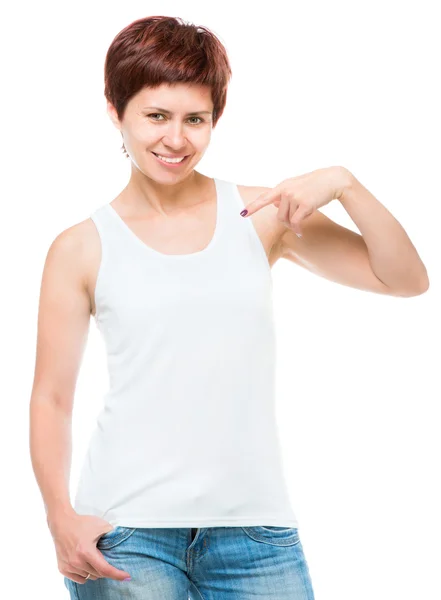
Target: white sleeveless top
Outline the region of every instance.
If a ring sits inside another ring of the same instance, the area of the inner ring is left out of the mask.
[[[265,525],[297,527],[298,523],[291,506],[283,470],[275,414],[275,338],[272,307],[272,275],[266,254],[251,219],[239,215],[244,206],[236,184],[215,178],[217,197],[217,222],[214,237],[203,250],[191,254],[167,255],[150,248],[129,228],[109,203],[102,205],[91,215],[100,236],[102,253],[95,294],[97,326],[105,342],[110,383],[83,465],[74,503],[76,513],[97,515],[115,526],[140,527],[192,527]]]

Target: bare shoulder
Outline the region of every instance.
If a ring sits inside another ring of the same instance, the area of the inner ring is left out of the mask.
[[[48,253],[48,259],[56,254],[59,260],[62,260],[65,267],[74,273],[80,285],[82,285],[90,298],[90,284],[93,273],[99,264],[100,259],[101,247],[99,237],[95,226],[91,218],[86,219],[67,228],[57,235],[50,247]]]
[[[80,267],[81,259],[85,246],[84,233],[87,228],[86,222],[85,221],[69,227],[59,233],[53,240],[48,251],[48,258],[56,256],[65,262],[67,267]]]
[[[277,217],[278,209],[274,204],[268,204],[249,217],[252,221],[265,249],[271,266],[281,257],[281,241],[283,233],[286,229]],[[270,187],[258,186],[237,185],[238,190],[246,206],[263,193],[271,189]]]

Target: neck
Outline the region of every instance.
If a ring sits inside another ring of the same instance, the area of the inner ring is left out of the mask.
[[[132,175],[127,185],[120,195],[122,201],[126,207],[138,213],[152,211],[164,215],[170,214],[178,210],[196,205],[195,199],[198,198],[197,190],[200,190],[203,184],[204,176],[193,170],[191,174],[184,179],[177,182],[168,184],[156,181],[144,175],[132,165]]]

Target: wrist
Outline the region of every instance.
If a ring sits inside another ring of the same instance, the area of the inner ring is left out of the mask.
[[[54,523],[64,518],[68,518],[77,515],[76,511],[73,508],[69,503],[65,505],[59,505],[51,507],[46,512],[46,519],[49,526]]]
[[[346,168],[342,166],[335,167],[337,175],[337,181],[335,194],[335,198],[341,202],[344,202],[345,199],[350,192],[355,182],[355,178],[351,172]]]

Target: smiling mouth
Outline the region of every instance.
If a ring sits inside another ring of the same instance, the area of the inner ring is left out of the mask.
[[[165,156],[165,158],[181,158],[181,156],[171,156],[169,157]],[[159,154],[152,151],[152,152],[155,156],[160,157],[164,155],[159,155]],[[184,159],[188,157],[189,156],[191,155],[184,155]]]
[[[182,160],[176,161],[168,161],[164,160],[156,153],[152,151],[151,152],[157,159],[159,164],[163,166],[167,166],[169,168],[177,168],[182,165],[185,164],[188,159],[190,155],[187,155],[182,158]]]

